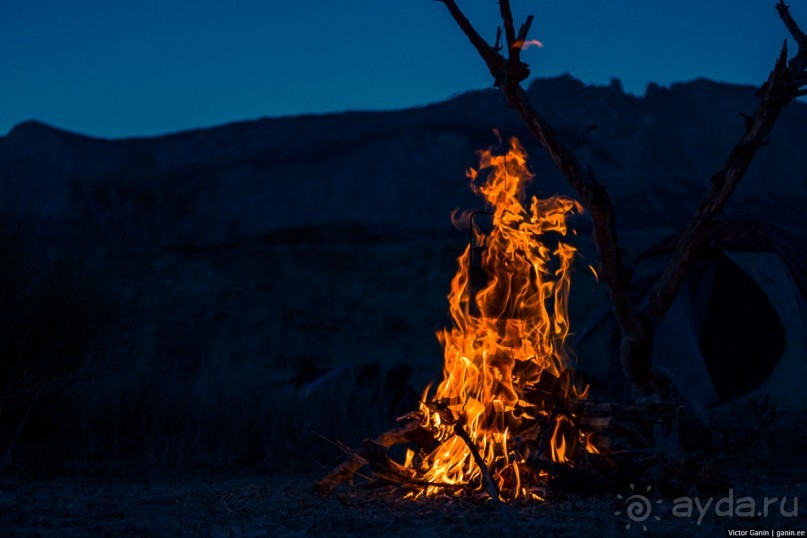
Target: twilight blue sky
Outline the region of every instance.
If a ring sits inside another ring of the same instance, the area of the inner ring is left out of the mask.
[[[489,73],[441,4],[430,0],[236,0],[229,2],[205,0],[0,0],[0,136],[21,120],[36,119],[63,128],[98,136],[115,137],[158,134],[252,118],[316,112],[398,108],[438,101],[460,92],[490,86]],[[532,12],[536,18],[531,36],[545,43],[542,49],[531,48],[523,54],[537,76],[550,76],[568,72],[587,83],[607,84],[613,76],[622,80],[626,91],[642,95],[649,80],[665,85],[698,77],[758,85],[768,73],[787,33],[774,10],[774,0],[512,0],[518,20]],[[457,0],[483,35],[493,38],[498,21],[496,0]],[[791,0],[793,16],[807,28],[807,0]]]

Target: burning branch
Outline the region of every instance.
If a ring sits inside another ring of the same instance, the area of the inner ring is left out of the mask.
[[[499,489],[494,481],[486,464],[474,442],[465,430],[461,422],[454,425],[454,434],[461,438],[468,448],[472,455],[474,461],[481,471],[483,484],[487,493],[495,503],[499,503]]]
[[[445,4],[454,19],[484,60],[494,79],[494,84],[502,90],[509,106],[518,113],[535,138],[544,148],[575,190],[583,205],[590,213],[593,224],[593,238],[600,257],[600,272],[607,287],[621,331],[621,360],[626,376],[641,393],[664,393],[670,385],[666,377],[654,368],[650,360],[655,330],[674,300],[693,261],[709,236],[712,225],[749,166],[759,148],[765,145],[782,109],[794,99],[807,93],[807,38],[790,14],[787,6],[780,0],[775,8],[798,45],[798,52],[789,62],[785,45],[768,79],[758,92],[760,101],[752,116],[746,118],[746,132],[730,153],[723,168],[712,176],[712,184],[680,239],[677,248],[664,273],[652,292],[649,303],[639,311],[630,296],[630,273],[624,267],[617,236],[614,208],[604,186],[598,183],[591,171],[584,168],[570,149],[559,141],[553,129],[533,107],[520,83],[530,75],[530,69],[520,58],[521,44],[525,42],[532,20],[530,16],[516,34],[509,0],[499,0],[508,54],[507,58],[495,47],[489,46],[464,15],[454,0],[438,0]]]

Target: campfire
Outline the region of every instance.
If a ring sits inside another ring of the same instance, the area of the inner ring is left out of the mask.
[[[568,216],[583,209],[575,200],[562,196],[525,199],[526,188],[532,179],[525,150],[517,139],[512,137],[504,154],[496,155],[489,149],[480,152],[479,168],[467,170],[472,190],[484,199],[489,211],[463,213],[452,218],[469,226],[470,243],[458,259],[458,270],[452,280],[448,297],[452,326],[437,333],[444,351],[443,379],[436,388],[426,387],[418,410],[399,418],[403,426],[366,442],[358,452],[342,446],[351,458],[317,483],[320,491],[329,492],[367,465],[374,478],[401,485],[410,499],[445,494],[487,495],[495,501],[521,498],[542,499],[548,482],[560,478],[567,483],[581,480],[594,485],[602,474],[594,468],[611,462],[602,456],[592,462],[611,441],[606,434],[617,414],[632,415],[631,410],[610,404],[596,404],[586,401],[587,389],[575,385],[567,341],[569,330],[568,302],[575,248],[569,241]],[[408,443],[403,462],[394,461],[387,453],[390,446]],[[644,409],[638,414],[653,421],[670,415],[670,409],[661,409],[661,415]],[[489,220],[486,231],[480,228],[481,215]]]
[[[317,490],[326,494],[356,476],[399,486],[410,499],[440,494],[489,496],[491,500],[538,499],[554,488],[586,493],[623,488],[639,479],[650,480],[667,492],[714,486],[723,480],[707,460],[686,454],[684,436],[695,439],[707,428],[691,411],[685,412],[673,378],[652,363],[655,333],[679,292],[687,274],[712,237],[715,222],[758,150],[765,145],[781,111],[797,97],[807,95],[807,39],[782,0],[775,7],[798,46],[796,54],[789,58],[786,41],[768,79],[756,94],[760,100],[752,115],[744,115],[745,131],[730,153],[723,167],[712,176],[710,187],[680,237],[661,276],[646,293],[633,281],[618,241],[614,206],[606,190],[533,106],[521,85],[531,74],[521,57],[534,18],[530,15],[516,31],[509,0],[498,0],[502,23],[491,46],[452,0],[440,0],[487,66],[508,107],[514,110],[577,194],[580,203],[561,196],[525,201],[525,186],[531,179],[522,145],[514,138],[502,156],[483,150],[478,170],[469,171],[472,187],[486,202],[491,223],[486,231],[475,224],[481,212],[465,214],[470,232],[469,246],[461,256],[448,299],[453,325],[437,334],[444,348],[443,381],[433,390],[425,389],[419,409],[400,418],[401,426],[364,442],[358,450],[340,445],[350,457],[317,483]],[[585,208],[590,217],[601,273],[620,332],[619,359],[626,378],[640,403],[597,403],[587,399],[588,390],[575,384],[566,340],[569,333],[568,301],[575,248],[568,241],[567,217]],[[389,448],[406,444],[405,456],[392,458]]]
[[[440,442],[433,450],[417,454],[409,448],[404,466],[418,480],[429,484],[415,494],[429,495],[458,484],[473,490],[485,488],[494,496],[510,498],[535,494],[541,478],[525,464],[530,457],[544,457],[559,464],[570,460],[580,444],[595,450],[565,416],[554,413],[549,402],[555,397],[566,397],[574,388],[570,382],[566,341],[569,330],[568,304],[571,265],[576,249],[567,242],[567,215],[582,208],[573,199],[557,196],[542,200],[534,197],[525,204],[524,192],[533,175],[528,170],[526,153],[517,139],[512,138],[504,155],[494,155],[489,149],[481,152],[479,170],[468,169],[472,189],[486,201],[491,222],[490,231],[483,235],[466,212],[472,240],[458,260],[458,270],[451,283],[449,307],[453,325],[437,334],[445,352],[443,379],[434,392],[426,389],[417,416],[420,425]]]

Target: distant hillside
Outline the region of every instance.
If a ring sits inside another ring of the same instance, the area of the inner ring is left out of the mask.
[[[54,234],[80,228],[102,239],[129,243],[202,245],[288,229],[335,223],[356,223],[385,229],[436,230],[448,228],[451,209],[477,205],[464,176],[464,169],[475,164],[474,150],[495,144],[492,128],[503,128],[502,99],[496,90],[471,92],[431,106],[391,112],[359,112],[255,120],[152,138],[103,140],[66,132],[35,122],[21,123],[0,139],[0,211],[26,214]],[[696,204],[711,177],[743,130],[741,114],[753,111],[755,88],[699,80],[663,88],[651,85],[643,98],[624,94],[619,83],[593,88],[567,76],[536,80],[528,90],[537,109],[544,114],[614,196],[622,227],[681,226]],[[784,112],[768,146],[762,150],[728,209],[733,214],[770,217],[783,224],[802,222],[800,212],[807,196],[807,106],[798,102]],[[548,194],[570,190],[513,114],[506,120],[507,130],[526,142],[537,175],[532,191]],[[584,136],[591,124],[599,127]]]

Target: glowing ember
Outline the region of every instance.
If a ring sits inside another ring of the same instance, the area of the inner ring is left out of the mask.
[[[459,269],[453,279],[448,297],[453,326],[437,333],[444,350],[443,380],[432,394],[427,387],[420,409],[421,425],[435,436],[439,445],[430,452],[418,454],[408,450],[404,465],[424,487],[416,496],[446,491],[445,485],[465,485],[469,489],[485,488],[485,474],[474,458],[480,456],[502,498],[537,497],[543,474],[526,465],[527,459],[541,449],[541,439],[546,439],[545,456],[556,463],[565,463],[580,441],[590,453],[597,450],[585,436],[581,439],[568,418],[555,414],[534,395],[546,391],[565,394],[574,390],[569,381],[565,341],[569,331],[568,304],[571,265],[576,249],[566,242],[568,215],[582,209],[578,203],[566,197],[534,198],[524,205],[524,189],[533,176],[527,168],[526,153],[517,139],[512,138],[506,155],[493,155],[489,149],[480,153],[480,169],[467,171],[474,191],[481,195],[492,210],[492,229],[487,233],[473,230],[476,249],[471,244],[458,259]],[[470,262],[477,255],[484,275],[482,285],[475,281]],[[481,186],[476,183],[483,175],[485,179]]]

